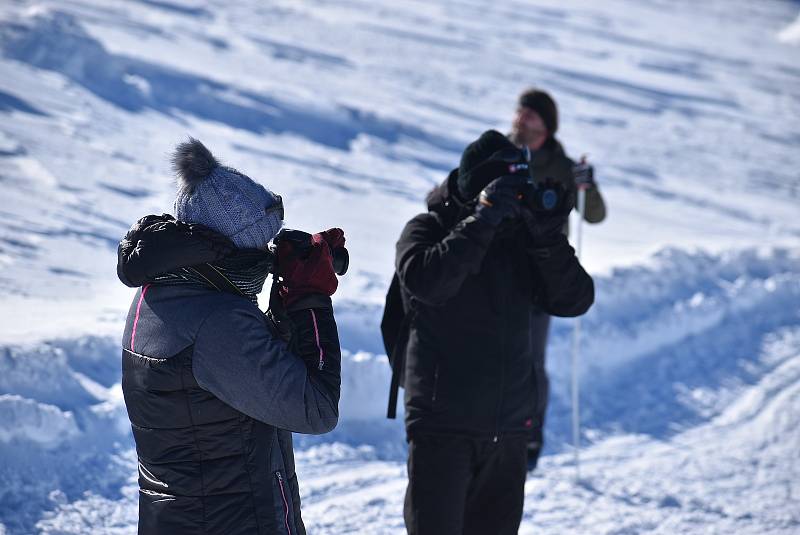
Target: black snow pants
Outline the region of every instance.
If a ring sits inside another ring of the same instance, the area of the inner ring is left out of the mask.
[[[534,360],[534,372],[537,394],[537,404],[535,416],[535,424],[528,445],[528,470],[535,469],[543,446],[544,438],[543,434],[545,417],[549,396],[549,381],[546,371],[546,352],[551,316],[537,308],[531,311],[531,344]]]
[[[512,535],[517,533],[522,516],[526,470],[526,445],[528,438],[524,436],[500,437],[496,442],[489,438],[483,439],[445,435],[420,435],[413,436],[409,443],[408,471],[409,481],[405,498],[404,517],[409,535]]]

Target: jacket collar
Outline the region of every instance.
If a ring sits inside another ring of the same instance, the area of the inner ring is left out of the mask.
[[[448,176],[441,184],[430,191],[426,198],[426,202],[428,210],[438,215],[448,227],[456,223],[459,219],[459,215],[467,211],[471,212],[473,208],[473,202],[465,202],[459,197],[458,192],[457,180],[458,176],[458,168],[451,170]]]
[[[564,150],[560,142],[551,136],[540,149],[536,151],[534,151],[530,162],[531,168],[536,169],[540,169],[548,167],[552,162],[565,156]]]

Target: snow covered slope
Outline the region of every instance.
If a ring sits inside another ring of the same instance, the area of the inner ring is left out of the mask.
[[[549,89],[560,103],[560,137],[571,155],[590,154],[610,210],[608,221],[585,229],[585,265],[596,277],[598,302],[584,320],[582,376],[585,453],[581,484],[575,484],[567,442],[569,429],[568,354],[572,321],[554,324],[548,364],[554,382],[547,457],[528,483],[523,533],[793,533],[800,530],[800,247],[800,50],[797,46],[798,3],[789,1],[575,0],[404,2],[237,2],[182,0],[8,0],[0,9],[0,533],[133,533],[136,521],[135,454],[120,391],[118,342],[131,294],[115,280],[115,244],[138,216],[169,211],[174,189],[165,155],[188,134],[200,138],[222,158],[284,196],[289,227],[315,230],[337,225],[346,229],[352,262],[335,300],[345,354],[341,424],[331,435],[296,438],[304,517],[311,533],[401,533],[404,484],[403,425],[383,419],[389,374],[378,333],[382,300],[392,269],[394,243],[406,219],[423,209],[424,194],[456,165],[462,148],[486,128],[508,129],[517,93],[531,84]]]

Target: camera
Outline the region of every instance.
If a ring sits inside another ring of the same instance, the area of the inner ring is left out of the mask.
[[[528,179],[528,185],[521,193],[521,198],[533,211],[547,213],[555,211],[562,203],[566,195],[563,187],[552,179],[539,179],[531,175],[528,160],[524,151],[513,147],[499,151],[493,155],[491,159],[507,164],[507,174],[514,175],[525,175]]]
[[[303,231],[291,229],[282,229],[273,240],[273,244],[270,248],[273,258],[272,273],[277,272],[277,248],[281,242],[286,242],[290,243],[295,254],[300,258],[305,258],[310,254],[312,246],[312,234]],[[335,273],[340,276],[344,275],[347,271],[349,266],[349,254],[345,246],[330,248]]]

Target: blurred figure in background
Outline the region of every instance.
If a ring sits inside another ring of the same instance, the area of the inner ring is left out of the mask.
[[[509,138],[516,146],[527,150],[530,165],[529,170],[532,177],[554,180],[572,191],[579,187],[586,191],[583,219],[589,223],[599,223],[606,218],[606,206],[595,181],[593,167],[582,162],[578,164],[566,154],[561,144],[555,137],[558,127],[558,112],[556,104],[549,94],[536,88],[529,88],[520,95]],[[543,430],[549,395],[549,382],[546,371],[546,350],[551,316],[539,307],[532,307],[531,312],[531,337],[535,352],[535,371],[538,402],[535,424],[528,446],[528,469],[534,471],[543,446]],[[569,234],[568,220],[562,229],[565,234]]]

